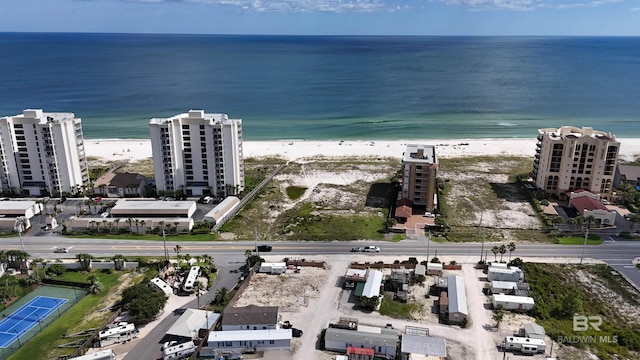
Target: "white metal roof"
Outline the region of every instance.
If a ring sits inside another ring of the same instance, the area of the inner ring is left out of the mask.
[[[409,334],[403,334],[401,341],[401,352],[404,353],[425,355],[438,356],[443,358],[447,356],[446,349],[446,340],[443,338]]]
[[[22,212],[22,213],[36,204],[36,202],[31,200],[21,201],[8,200],[6,201],[0,201],[0,213],[6,213],[6,211],[15,211],[17,210]]]
[[[154,278],[149,281],[152,283],[162,290],[165,294],[169,295],[173,294],[173,290],[167,283],[162,280],[158,278]]]
[[[211,218],[216,222],[223,218],[224,216],[236,207],[240,202],[240,198],[233,196],[229,196],[223,200],[204,216],[206,218]]]
[[[195,309],[186,309],[184,313],[180,317],[167,332],[167,334],[192,339],[196,337],[199,329],[204,328],[209,329],[217,320],[220,315],[214,312]]]
[[[370,270],[369,275],[363,289],[362,296],[370,298],[380,295],[380,287],[382,282],[383,276],[383,272],[376,270]]]
[[[357,269],[349,268],[346,273],[346,276],[356,277],[361,277],[364,279],[366,275],[367,270],[365,269]]]
[[[132,214],[139,215],[156,215],[179,214],[185,216],[191,216],[197,207],[194,201],[161,201],[123,200],[119,200],[111,210],[112,216]]]
[[[518,296],[513,295],[497,294],[493,294],[493,300],[496,302],[506,302],[515,303],[530,304],[534,305],[534,299],[530,297]]]
[[[209,333],[208,342],[229,341],[255,341],[262,340],[260,341],[277,340],[291,340],[292,336],[292,329],[268,329],[266,330],[241,330],[219,331],[213,331]]]
[[[491,284],[492,288],[501,289],[516,289],[518,288],[518,284],[517,282],[503,281],[499,281],[495,280],[497,281],[491,281]]]
[[[448,275],[448,287],[449,309],[449,313],[459,313],[467,315],[468,313],[466,299],[466,292],[465,287],[464,280],[461,276],[453,275]]]

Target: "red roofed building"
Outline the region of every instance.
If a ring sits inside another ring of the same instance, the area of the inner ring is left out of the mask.
[[[399,200],[398,200],[396,204],[396,209],[394,215],[396,219],[400,222],[405,222],[412,214],[413,208],[412,210],[413,204],[409,199],[403,198]]]
[[[354,358],[365,360],[374,358],[375,353],[374,349],[366,348],[348,347],[346,353],[350,360],[352,357],[352,355],[358,355],[353,357]]]
[[[616,213],[615,211],[610,211],[601,201],[597,195],[584,190],[578,190],[570,193],[569,205],[575,208],[581,216],[585,217],[593,216],[602,225],[612,225],[615,223]]]

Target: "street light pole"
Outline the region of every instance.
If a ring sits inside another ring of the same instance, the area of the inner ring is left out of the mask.
[[[166,244],[166,236],[164,228],[162,230],[163,237],[163,241],[165,257],[165,262],[167,263],[169,262],[167,249]]]
[[[582,252],[580,260],[580,264],[584,263],[583,262],[584,254],[587,242],[589,230],[589,228],[588,226],[585,232],[584,242],[583,245]]]
[[[18,217],[17,219],[16,217],[16,222],[14,225],[15,228],[18,233],[20,241],[22,251],[25,252],[25,250],[23,240],[21,234],[23,230],[25,218],[23,217]]]

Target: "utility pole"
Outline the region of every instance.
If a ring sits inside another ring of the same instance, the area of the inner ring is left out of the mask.
[[[429,229],[429,235],[427,239],[427,262],[429,262],[429,256],[430,250],[429,252],[431,239],[431,233]]]
[[[169,262],[168,253],[166,245],[166,236],[164,228],[162,230],[163,239],[163,243],[165,256],[165,262],[167,263]]]
[[[254,249],[257,255],[259,256],[259,252],[257,242],[258,239],[257,230],[258,229],[254,228],[254,239],[255,249]]]
[[[484,246],[484,233],[481,226],[482,225],[483,213],[481,213],[481,216],[480,221],[478,227],[479,230],[477,231],[481,232],[482,239],[482,243],[480,256],[480,260],[481,264],[483,260]]]
[[[583,262],[584,254],[587,242],[589,230],[589,226],[587,226],[585,233],[584,241],[582,251],[580,260],[580,264],[584,263]]]

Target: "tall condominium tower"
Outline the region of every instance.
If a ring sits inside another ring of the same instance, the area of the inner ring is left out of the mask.
[[[83,190],[90,182],[84,147],[84,143],[81,120],[72,113],[46,113],[39,109],[26,109],[19,115],[0,118],[0,187],[3,192],[10,194],[21,194],[29,196],[40,196],[49,195],[58,196],[66,192],[72,194]]]
[[[537,188],[553,196],[563,199],[567,198],[567,192],[571,190],[583,189],[599,195],[604,199],[611,199],[613,182],[620,144],[611,133],[594,130],[589,127],[580,128],[569,126],[563,126],[558,129],[554,128],[538,129],[538,139],[532,175]]]
[[[238,119],[228,119],[227,114],[208,114],[201,110],[190,110],[189,112],[168,118],[155,118],[150,120],[150,130],[156,186],[158,192],[180,193],[191,196],[210,195],[234,195],[244,190],[244,168],[242,148],[242,121]]]
[[[403,176],[402,188],[399,197],[410,200],[414,205],[425,206],[428,211],[434,210],[435,206],[436,177],[437,173],[437,161],[434,146],[426,145],[422,145],[408,144],[402,160]]]

